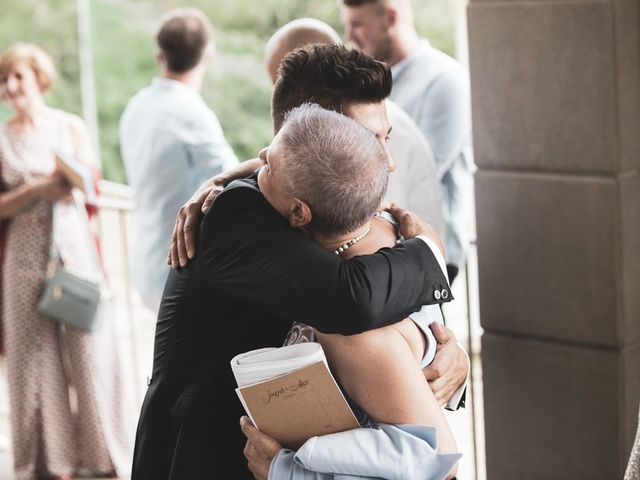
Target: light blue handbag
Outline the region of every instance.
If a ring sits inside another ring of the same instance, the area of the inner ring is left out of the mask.
[[[62,267],[58,267],[53,274],[44,281],[44,288],[37,307],[38,311],[44,315],[72,327],[90,332],[96,331],[99,326],[99,319],[98,310],[100,305],[101,293],[100,285],[78,277],[70,273]]]

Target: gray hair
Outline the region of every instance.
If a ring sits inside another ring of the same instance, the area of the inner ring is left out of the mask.
[[[282,149],[281,168],[285,192],[304,201],[310,206],[312,214],[311,228],[325,235],[331,235],[348,233],[361,226],[379,206],[386,191],[388,180],[388,155],[384,147],[371,131],[344,115],[324,109],[314,104],[304,104],[290,111],[280,133]]]

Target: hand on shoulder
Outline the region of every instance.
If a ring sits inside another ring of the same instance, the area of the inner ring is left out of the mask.
[[[437,231],[429,224],[420,219],[416,214],[407,210],[395,203],[393,203],[386,209],[400,222],[399,230],[400,234],[406,239],[413,238],[419,236],[425,236],[432,240],[437,246],[444,257],[445,253],[444,246]]]

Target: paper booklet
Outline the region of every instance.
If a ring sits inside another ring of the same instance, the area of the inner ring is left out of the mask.
[[[56,151],[55,154],[56,169],[62,173],[73,188],[77,188],[84,193],[87,203],[95,204],[97,200],[95,190],[95,186],[91,169],[90,167],[76,160],[70,156],[60,151]]]
[[[322,347],[317,343],[303,343],[279,348],[265,348],[238,355],[232,359],[231,365],[238,387],[236,391],[245,410],[257,428],[275,439],[287,448],[296,449],[311,437],[357,428],[359,424],[330,371]]]

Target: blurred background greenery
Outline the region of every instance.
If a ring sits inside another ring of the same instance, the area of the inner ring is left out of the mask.
[[[271,136],[270,105],[271,85],[262,63],[262,53],[265,42],[278,27],[293,19],[301,17],[315,17],[330,23],[341,35],[343,33],[336,0],[91,0],[91,29],[101,156],[105,179],[126,183],[124,169],[119,155],[118,122],[129,98],[146,85],[158,73],[154,60],[154,32],[158,18],[170,8],[181,6],[196,6],[207,13],[216,29],[217,58],[205,83],[203,95],[218,116],[228,140],[240,160],[254,157],[261,148],[269,143]],[[76,3],[72,0],[0,0],[0,51],[16,41],[27,41],[39,44],[51,54],[59,70],[59,80],[46,98],[51,106],[81,114]],[[434,46],[450,54],[454,54],[454,14],[452,0],[413,0],[418,31],[429,39]],[[0,120],[5,119],[11,112],[0,106]]]

